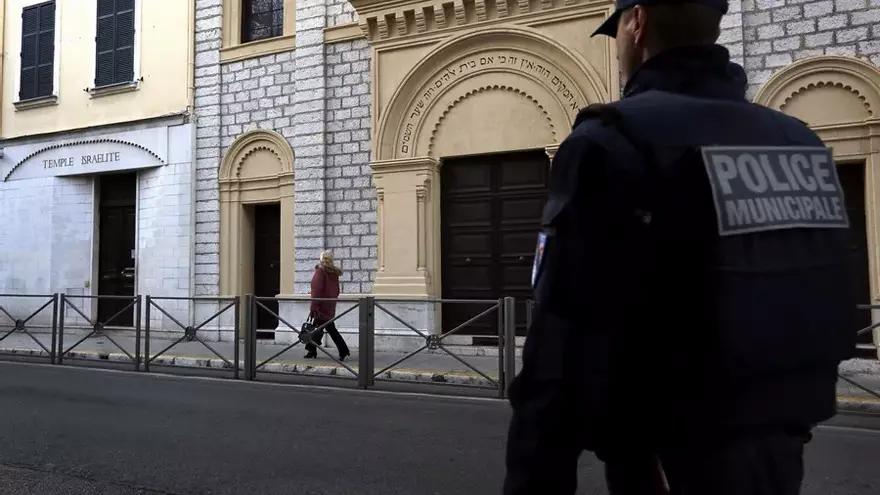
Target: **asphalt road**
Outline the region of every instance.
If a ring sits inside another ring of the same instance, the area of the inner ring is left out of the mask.
[[[0,494],[361,494],[498,494],[503,474],[504,437],[509,414],[506,404],[495,401],[259,384],[0,362]],[[820,428],[808,450],[805,495],[855,495],[880,493],[880,472],[874,467],[880,455],[880,417],[839,417],[832,425]],[[587,454],[581,459],[581,494],[605,493],[599,464]]]

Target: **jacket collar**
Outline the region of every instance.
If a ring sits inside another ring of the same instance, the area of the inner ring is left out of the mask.
[[[705,45],[674,48],[658,54],[640,66],[628,82],[624,90],[624,99],[651,90],[657,90],[716,99],[746,100],[747,76],[741,66],[731,62],[728,50],[720,45]]]

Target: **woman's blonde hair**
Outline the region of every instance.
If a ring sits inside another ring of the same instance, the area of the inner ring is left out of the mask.
[[[334,261],[332,251],[322,251],[320,257],[320,266],[332,272],[341,273],[341,270],[336,266]]]

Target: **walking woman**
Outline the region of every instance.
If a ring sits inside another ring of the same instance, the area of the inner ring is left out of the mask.
[[[328,250],[321,253],[320,262],[316,267],[311,283],[311,295],[312,299],[310,312],[316,326],[320,326],[334,318],[336,313],[336,301],[319,301],[313,299],[337,299],[340,293],[340,284],[339,279],[342,272],[335,265],[332,255]],[[337,329],[334,323],[330,323],[325,329],[332,339],[339,352],[339,360],[343,361],[347,357],[351,355],[347,345]],[[314,334],[313,342],[306,345],[307,354],[305,358],[317,358],[317,349],[315,343],[320,344],[323,337],[323,331]]]

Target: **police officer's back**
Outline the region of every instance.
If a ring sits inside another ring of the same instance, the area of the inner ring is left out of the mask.
[[[585,109],[553,162],[550,199],[544,213],[543,258],[535,261],[537,310],[524,353],[524,367],[511,392],[514,415],[509,436],[507,493],[573,493],[577,455],[583,449],[594,450],[611,466],[624,466],[633,485],[651,485],[652,456],[660,456],[674,493],[715,494],[798,493],[803,443],[812,425],[834,414],[837,364],[850,355],[854,342],[852,315],[855,308],[847,263],[848,222],[833,162],[819,139],[802,122],[746,101],[746,75],[722,47],[712,45],[726,1],[632,7],[640,0],[624,4],[599,34],[618,35],[619,58],[628,82],[622,102]],[[649,487],[638,487],[631,493],[648,493]]]

